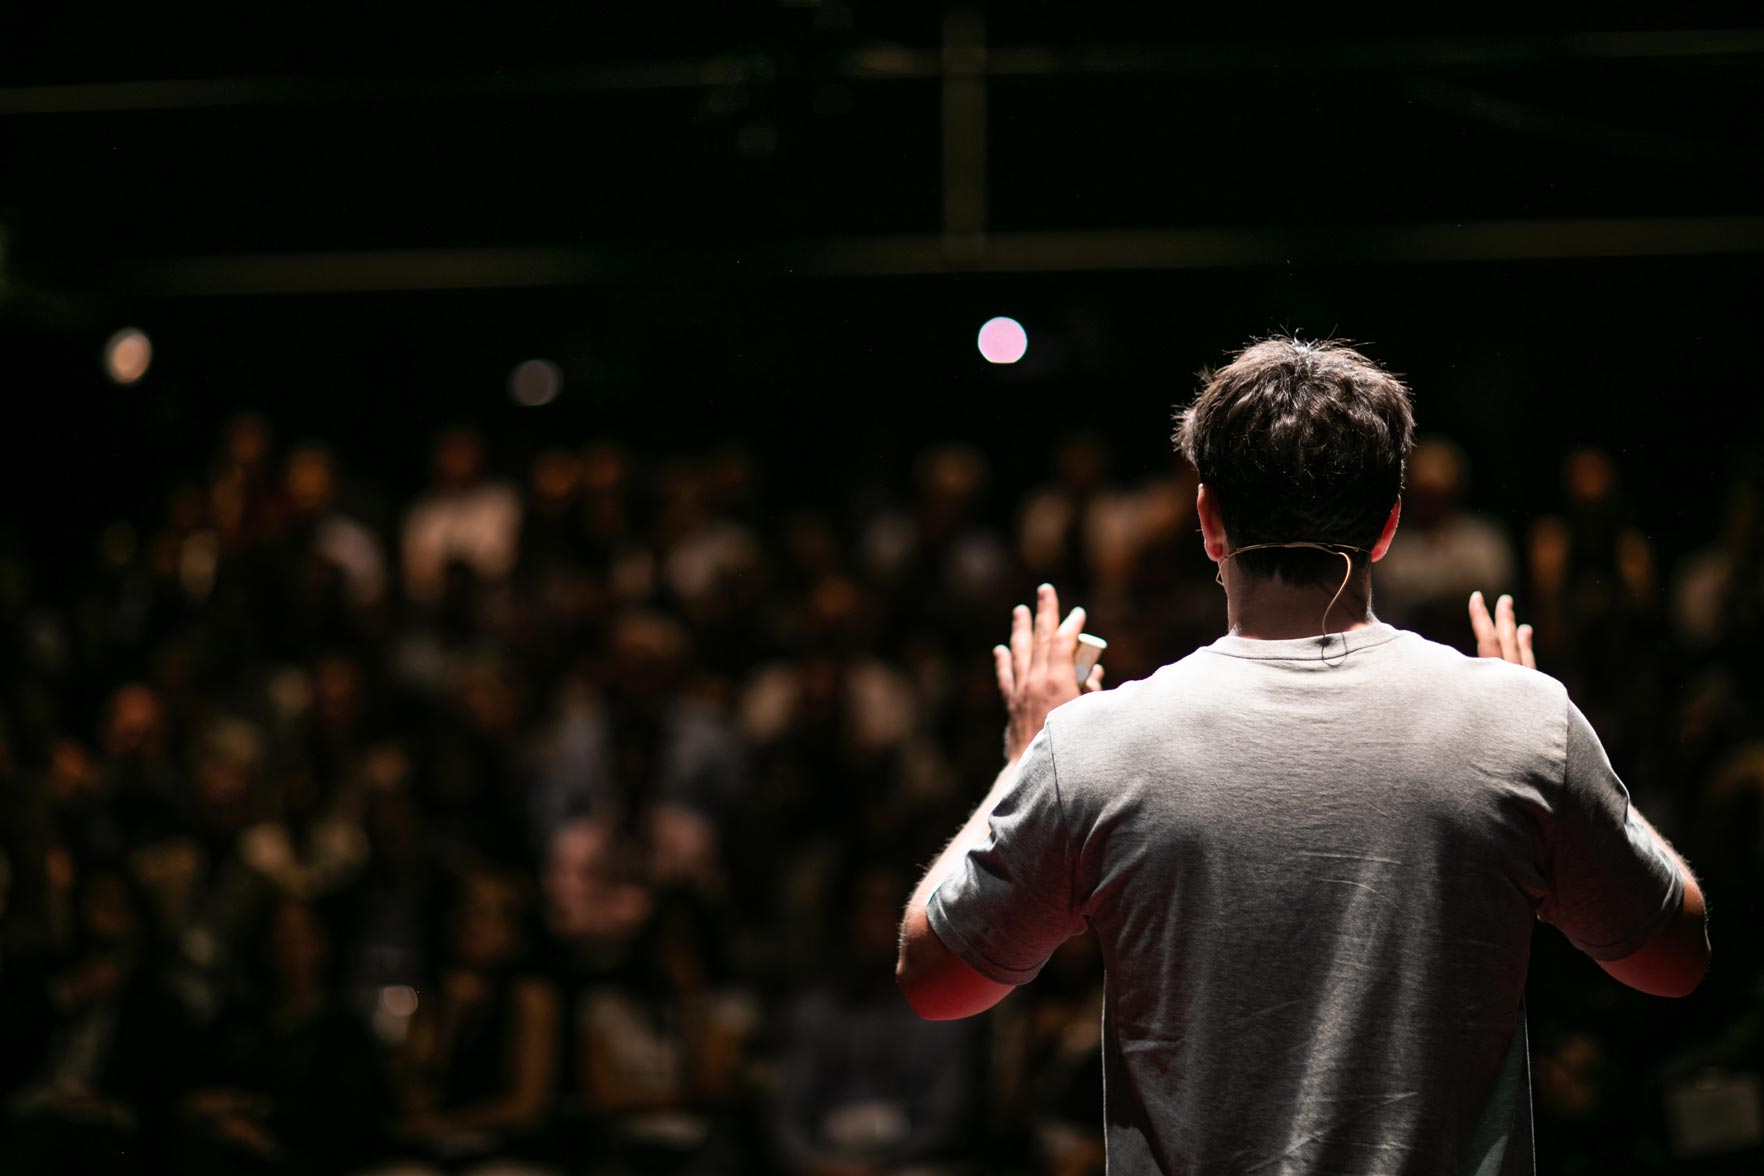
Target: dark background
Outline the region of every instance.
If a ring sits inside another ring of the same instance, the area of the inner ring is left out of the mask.
[[[13,412],[0,434],[4,543],[26,566],[39,604],[89,581],[102,527],[157,525],[168,491],[208,464],[224,421],[262,411],[282,438],[321,437],[389,505],[422,488],[434,431],[463,421],[484,431],[494,471],[516,478],[541,448],[612,438],[642,458],[735,449],[754,456],[768,512],[910,481],[915,455],[935,441],[971,442],[990,458],[989,518],[1006,528],[1062,436],[1089,429],[1108,439],[1122,479],[1170,469],[1171,409],[1193,394],[1195,372],[1265,332],[1347,336],[1411,382],[1422,432],[1454,438],[1470,456],[1469,502],[1519,536],[1562,503],[1562,458],[1582,446],[1608,451],[1663,575],[1715,539],[1734,488],[1758,470],[1764,398],[1757,360],[1764,32],[1751,5],[1460,24],[1421,14],[1346,23],[1335,13],[1041,4],[915,5],[678,3],[638,21],[622,6],[583,5],[536,22],[496,13],[234,14],[225,28],[145,7],[117,16],[39,5],[0,16],[0,385]],[[1636,1145],[1660,1171],[1662,1068],[1693,1040],[1718,1052],[1729,1026],[1757,1017],[1754,981],[1730,977],[1698,1005],[1662,1006],[1620,993],[1599,1006],[1612,1067],[1636,1087],[1588,1120],[1541,1113],[1540,1148],[1570,1172],[1623,1152],[1624,1108],[1647,1107]],[[149,333],[155,361],[139,385],[116,387],[99,364],[104,339],[126,324]],[[508,370],[535,355],[561,365],[562,396],[539,409],[509,402]],[[997,313],[1023,322],[1031,344],[1021,364],[992,367],[975,354],[975,330]],[[1591,967],[1540,941],[1535,985]],[[1718,938],[1752,931],[1721,908],[1756,912],[1756,896],[1715,894]],[[1619,1025],[1647,1017],[1648,1045],[1626,1056]],[[1671,794],[1671,756],[1640,787]],[[997,634],[974,632],[975,658]]]
[[[958,155],[984,144],[982,212],[953,226],[967,247],[943,249],[941,13],[831,4],[687,6],[651,21],[600,13],[416,24],[388,15],[270,23],[178,34],[147,12],[102,22],[48,11],[14,16],[0,44],[0,226],[5,226],[7,383],[47,430],[81,429],[107,480],[79,498],[89,511],[203,445],[203,423],[248,404],[271,406],[291,428],[325,431],[348,405],[353,429],[337,443],[408,481],[417,449],[396,444],[447,418],[474,417],[516,436],[661,430],[689,444],[740,435],[768,448],[799,431],[824,443],[789,447],[801,489],[850,459],[922,437],[970,437],[1006,460],[1058,421],[1107,428],[1142,462],[1157,462],[1167,408],[1190,393],[1192,372],[1252,335],[1280,329],[1353,337],[1413,380],[1422,427],[1476,443],[1489,503],[1515,513],[1551,490],[1562,437],[1613,445],[1673,492],[1642,507],[1666,544],[1759,422],[1757,381],[1741,358],[1757,292],[1760,33],[1719,5],[1661,27],[1660,17],[1454,26],[1426,16],[1348,23],[1318,14],[1157,13],[1022,4],[983,14],[979,34],[992,49],[982,128],[951,138]],[[121,323],[144,327],[159,348],[150,386],[112,391],[88,356]],[[569,393],[525,421],[499,394],[510,365],[538,353],[564,364]],[[1035,344],[1018,368],[989,369],[973,356],[972,330],[996,312],[1023,320]],[[34,478],[48,451],[12,429],[8,466]]]

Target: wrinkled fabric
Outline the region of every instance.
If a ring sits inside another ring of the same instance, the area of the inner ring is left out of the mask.
[[[1596,959],[1628,956],[1667,924],[1682,904],[1682,881],[1668,856],[1636,819],[1596,736],[1555,679],[1495,659],[1476,659],[1381,623],[1343,636],[1275,642],[1226,637],[1142,681],[1078,699],[1052,713],[991,819],[992,834],[940,883],[927,909],[933,931],[973,969],[1000,983],[1027,983],[1065,937],[1094,927],[1105,957],[1104,1078],[1110,1173],[1531,1174],[1534,1170],[1523,993],[1533,925],[1548,920]]]

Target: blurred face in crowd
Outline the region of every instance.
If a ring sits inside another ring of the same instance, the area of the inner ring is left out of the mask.
[[[613,538],[623,534],[628,522],[624,505],[627,476],[627,463],[623,450],[609,442],[590,445],[583,453],[579,469],[580,488],[586,502],[586,521],[591,533],[603,539]]]
[[[576,820],[562,827],[552,841],[544,881],[547,920],[551,930],[561,938],[606,942],[628,942],[653,911],[653,892],[646,883],[642,858],[637,848],[604,821]]]
[[[521,891],[513,881],[487,873],[477,873],[468,877],[456,914],[455,945],[458,962],[470,968],[488,970],[509,962],[520,946],[518,929],[522,905]]]
[[[156,693],[145,685],[133,683],[120,688],[112,698],[104,734],[105,752],[114,757],[138,756],[151,757],[159,754],[163,741],[163,709]]]
[[[986,477],[985,460],[977,453],[964,447],[949,447],[936,450],[926,460],[922,470],[921,479],[924,507],[931,523],[945,521],[964,515],[977,497]]]
[[[60,740],[51,748],[44,786],[49,799],[53,801],[65,801],[96,793],[101,785],[98,769],[87,749],[70,740]]]
[[[547,512],[556,512],[567,506],[574,497],[580,476],[580,468],[576,457],[567,450],[551,449],[541,453],[534,459],[530,474],[530,500],[535,509]]]
[[[195,484],[185,484],[176,488],[169,497],[167,513],[171,528],[179,534],[186,535],[202,527],[207,518],[208,506],[203,491]]]
[[[445,489],[461,489],[475,481],[481,470],[483,459],[482,442],[476,434],[468,430],[456,429],[443,434],[436,444],[433,465],[436,481]]]
[[[214,830],[234,830],[248,824],[254,814],[251,802],[255,791],[256,765],[240,756],[210,753],[202,756],[198,764],[196,775],[198,807],[207,825]]]
[[[1404,498],[1404,518],[1421,528],[1428,528],[1448,518],[1456,508],[1464,483],[1464,458],[1455,446],[1439,441],[1423,441],[1417,445],[1409,460]]]
[[[1609,455],[1598,449],[1581,449],[1570,455],[1565,466],[1565,483],[1570,499],[1577,503],[1590,505],[1600,503],[1609,498],[1615,489],[1616,471]]]
[[[836,570],[840,562],[838,542],[825,519],[814,515],[796,515],[787,524],[784,538],[791,565],[800,572],[809,575],[827,574]]]
[[[682,535],[691,532],[705,521],[707,487],[703,472],[693,464],[679,462],[670,466],[663,475],[661,489],[663,507],[661,528],[665,535]]]
[[[268,459],[272,441],[268,424],[262,417],[248,415],[235,419],[228,428],[223,444],[223,463],[231,467],[249,473],[261,470]]]
[[[362,686],[360,669],[352,660],[342,657],[324,657],[312,668],[313,714],[322,724],[333,727],[346,725],[354,720],[360,713]]]
[[[861,960],[883,962],[893,959],[898,947],[898,896],[905,884],[892,870],[878,869],[867,872],[858,883],[850,924],[854,950]]]
[[[411,766],[408,754],[396,743],[386,743],[371,748],[358,759],[357,768],[365,792],[364,821],[368,836],[378,856],[395,855],[413,845],[419,829],[415,804],[409,785]]]
[[[616,445],[609,443],[598,443],[588,446],[582,457],[580,472],[584,489],[591,493],[600,494],[621,489],[626,479],[627,465],[623,451]]]
[[[329,959],[329,942],[323,926],[315,912],[305,904],[285,901],[277,910],[269,947],[273,971],[288,986],[303,986],[319,983]]]
[[[307,516],[321,515],[330,508],[334,497],[335,485],[335,470],[331,454],[315,446],[305,446],[292,451],[287,462],[285,485],[288,498],[297,513]]]
[[[109,946],[125,943],[134,937],[137,927],[136,911],[124,881],[114,874],[103,874],[89,880],[83,896],[80,915],[86,932],[94,943]]]
[[[755,491],[755,471],[753,458],[748,454],[737,449],[718,453],[707,462],[705,470],[706,491],[711,505],[720,510],[736,509],[748,501]]]
[[[656,614],[638,613],[624,616],[615,624],[608,643],[609,690],[626,697],[648,699],[665,693],[674,686],[686,654],[686,636],[682,627],[670,619]]]
[[[462,672],[454,683],[455,695],[461,711],[476,731],[495,736],[510,735],[519,724],[521,713],[521,699],[507,675],[494,666],[478,666]]]
[[[1106,466],[1106,456],[1100,443],[1094,439],[1080,437],[1067,442],[1060,450],[1057,461],[1060,482],[1071,491],[1082,493],[1091,490],[1101,482]]]

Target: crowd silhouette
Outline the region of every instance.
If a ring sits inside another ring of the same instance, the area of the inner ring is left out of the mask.
[[[1224,607],[1196,531],[1192,470],[1117,470],[1100,435],[1060,439],[1037,486],[998,485],[983,451],[956,442],[925,447],[886,485],[856,479],[813,501],[774,501],[766,491],[767,455],[732,445],[696,453],[651,452],[611,437],[543,449],[498,469],[489,439],[463,426],[433,438],[429,482],[408,499],[317,440],[279,438],[269,419],[243,415],[223,427],[208,468],[180,471],[91,537],[89,561],[52,579],[22,540],[0,550],[0,911],[0,1171],[27,1172],[1100,1173],[1099,961],[1088,938],[1071,940],[1036,983],[974,1023],[920,1023],[893,989],[894,927],[911,881],[998,772],[1003,718],[988,653],[1036,582],[1052,580],[1108,641],[1108,683],[1138,678],[1220,634]],[[1561,496],[1522,520],[1477,513],[1472,454],[1437,437],[1414,453],[1400,534],[1374,579],[1379,617],[1469,650],[1468,592],[1515,592],[1545,670],[1566,682],[1641,805],[1703,875],[1713,914],[1716,966],[1698,997],[1637,1027],[1632,998],[1540,930],[1530,995],[1541,1161],[1553,1172],[1665,1169],[1711,1144],[1701,1106],[1764,1056],[1764,962],[1750,927],[1764,867],[1764,479],[1741,469],[1700,547],[1670,563],[1657,553],[1625,494],[1629,471],[1610,452],[1564,449]]]

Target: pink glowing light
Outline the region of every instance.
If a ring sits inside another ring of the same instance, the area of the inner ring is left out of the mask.
[[[978,332],[978,350],[988,362],[995,364],[1014,364],[1026,354],[1028,342],[1024,328],[1014,319],[1002,316],[989,319]]]

